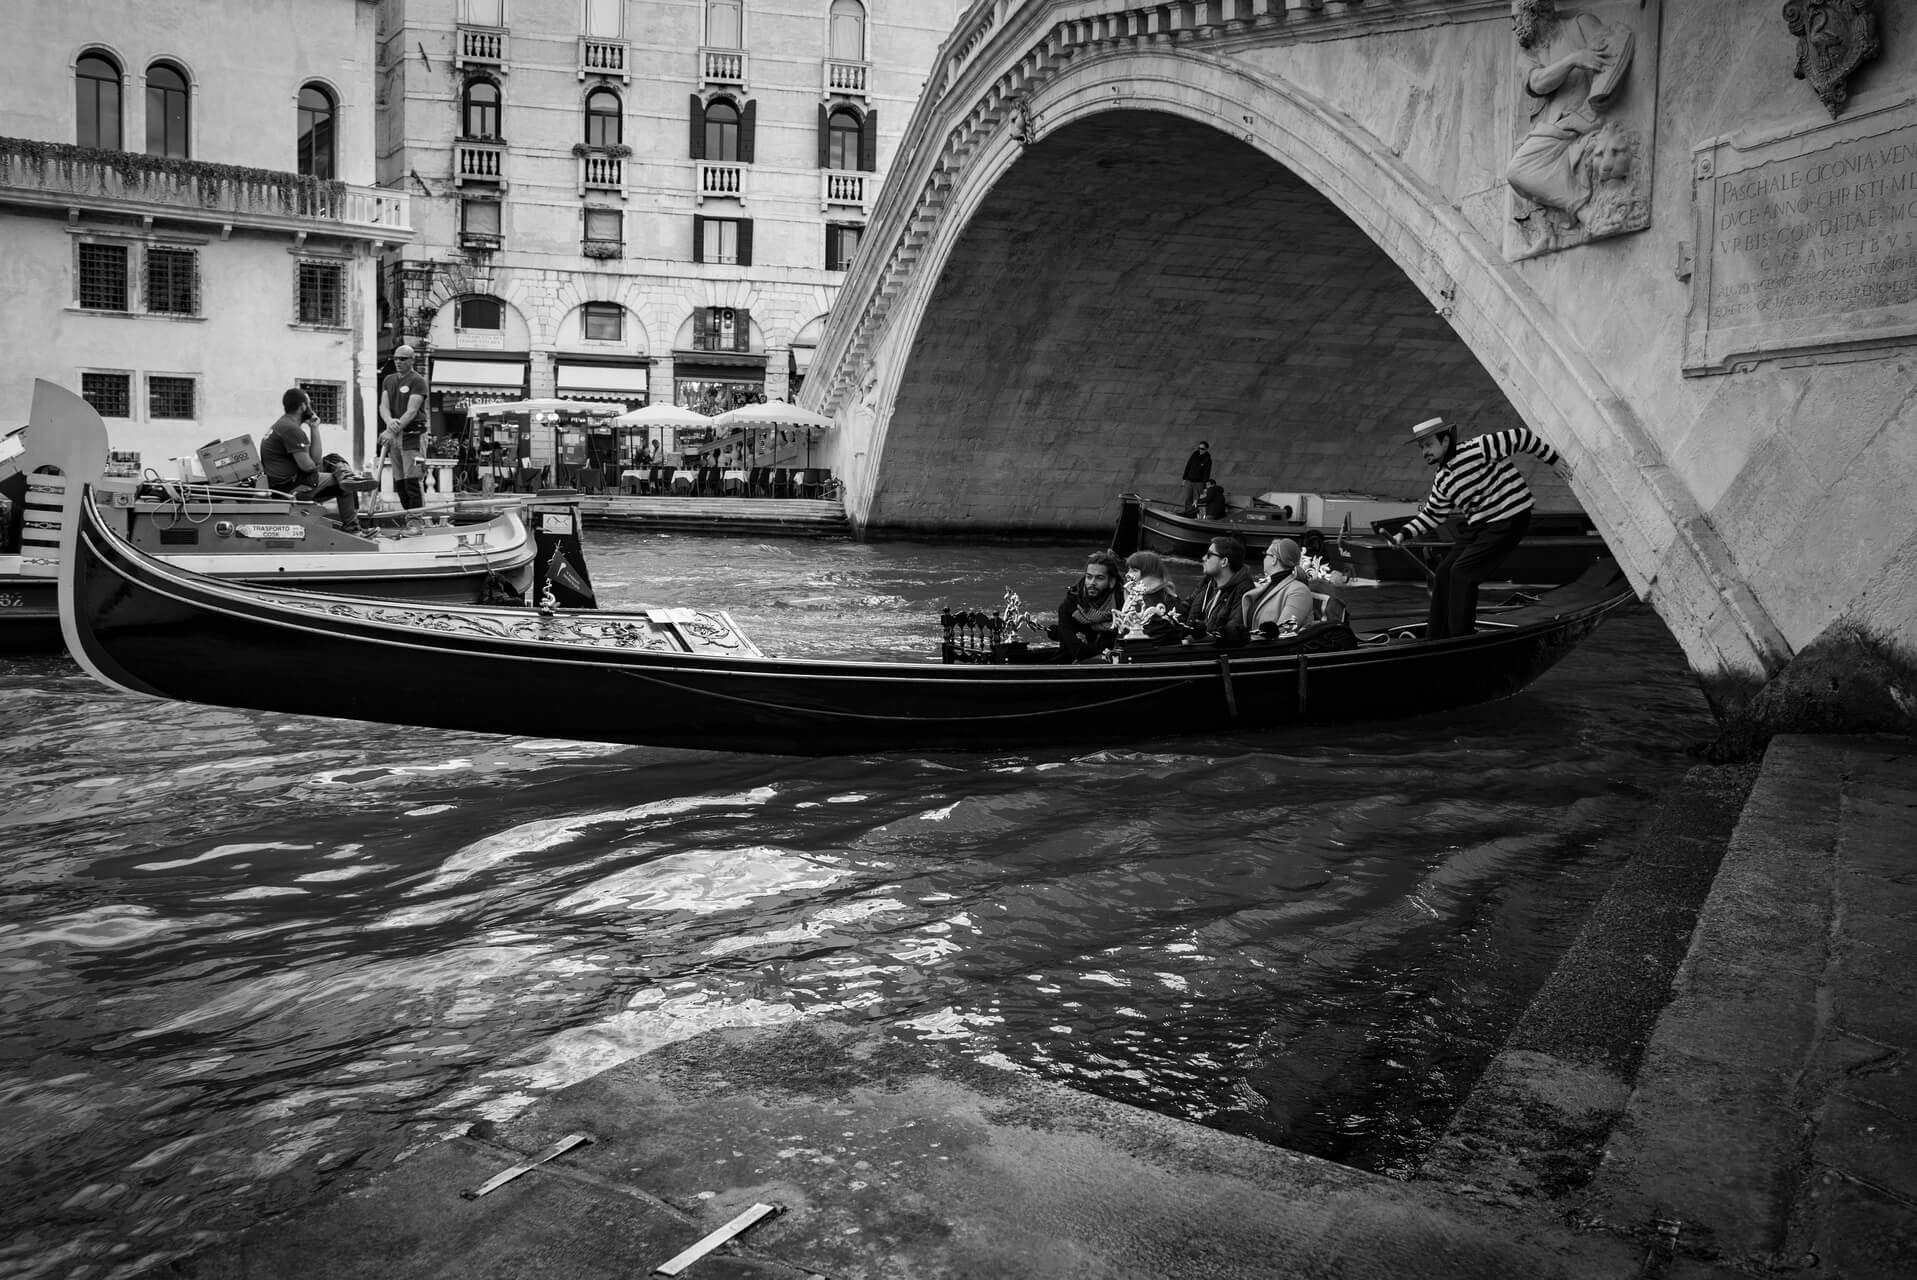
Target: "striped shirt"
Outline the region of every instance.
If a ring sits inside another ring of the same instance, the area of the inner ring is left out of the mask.
[[[1439,465],[1429,494],[1418,512],[1403,528],[1406,537],[1427,535],[1453,516],[1463,516],[1467,523],[1479,525],[1509,519],[1533,507],[1533,498],[1521,474],[1505,459],[1519,451],[1533,454],[1554,467],[1560,462],[1558,453],[1526,428],[1518,427],[1488,433],[1458,445],[1447,460]]]

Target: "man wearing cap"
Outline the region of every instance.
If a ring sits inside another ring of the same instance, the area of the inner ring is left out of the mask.
[[[386,455],[392,462],[395,488],[404,509],[417,509],[424,506],[423,464],[420,460],[428,386],[426,380],[414,370],[415,351],[408,345],[400,345],[394,352],[395,371],[383,381],[379,407],[384,428],[377,444],[377,453]],[[377,457],[373,468],[377,474]]]
[[[1437,469],[1430,491],[1419,511],[1393,537],[1400,547],[1407,538],[1429,534],[1453,517],[1459,518],[1454,544],[1433,573],[1427,633],[1430,640],[1473,632],[1478,590],[1519,544],[1529,527],[1534,499],[1522,475],[1505,459],[1522,450],[1557,468],[1562,466],[1561,455],[1523,426],[1492,432],[1460,444],[1455,429],[1438,416],[1413,426],[1411,436],[1428,464]]]

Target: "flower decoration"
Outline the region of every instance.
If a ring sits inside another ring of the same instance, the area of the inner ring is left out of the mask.
[[[1141,639],[1147,637],[1146,625],[1154,618],[1169,616],[1170,610],[1163,604],[1144,605],[1142,595],[1134,592],[1126,595],[1123,605],[1115,612],[1114,619],[1120,639]]]

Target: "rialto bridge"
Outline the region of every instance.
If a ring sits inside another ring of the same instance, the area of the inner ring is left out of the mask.
[[[1917,691],[1917,8],[1869,0],[1646,0],[1301,0],[977,0],[954,28],[903,141],[816,358],[803,399],[836,419],[832,454],[854,523],[871,533],[1049,531],[1103,539],[1126,489],[1171,496],[1193,443],[1208,439],[1227,490],[1347,490],[1417,496],[1429,481],[1407,428],[1435,413],[1484,429],[1526,423],[1566,455],[1569,493],[1547,469],[1534,476],[1544,507],[1581,504],[1678,639],[1721,713],[1758,727],[1911,726]]]

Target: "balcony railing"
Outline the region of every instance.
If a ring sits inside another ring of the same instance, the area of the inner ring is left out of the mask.
[[[453,174],[455,185],[476,181],[506,185],[506,145],[502,142],[459,142],[454,144],[454,169]]]
[[[699,52],[702,84],[744,88],[746,83],[748,66],[746,51],[738,49],[701,48]]]
[[[868,93],[869,63],[834,60],[828,59],[823,63],[823,92],[828,95],[856,96],[865,97]]]
[[[462,69],[468,66],[486,67],[505,72],[508,68],[510,49],[508,32],[503,29],[466,26],[462,24],[455,31],[455,66]]]
[[[698,185],[697,200],[701,202],[710,197],[728,197],[744,200],[744,166],[731,163],[724,164],[701,162],[698,167]]]
[[[578,79],[583,80],[589,75],[617,76],[622,82],[629,82],[628,59],[628,42],[581,37],[579,41],[579,60]]]
[[[610,189],[623,191],[623,159],[615,156],[591,154],[581,158],[582,173],[581,182],[582,188]]]
[[[869,196],[877,183],[868,181],[874,175],[858,172],[827,170],[821,174],[822,185],[821,210],[834,206],[850,206],[869,212],[870,201]]]
[[[95,149],[29,139],[0,137],[0,203],[64,207],[94,207],[194,221],[328,233],[366,239],[395,240],[411,237],[409,197],[404,192],[319,179],[295,173]]]

